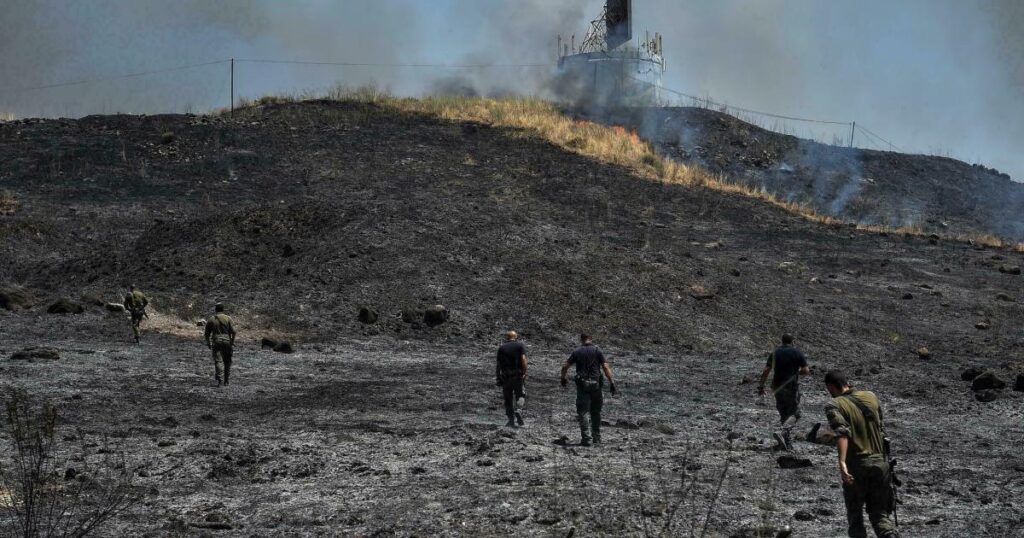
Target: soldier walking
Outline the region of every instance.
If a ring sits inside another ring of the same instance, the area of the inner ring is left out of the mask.
[[[515,427],[524,425],[522,411],[525,405],[525,380],[527,373],[526,347],[518,341],[518,335],[514,330],[510,330],[505,333],[505,342],[498,348],[496,360],[496,384],[502,388],[505,412],[507,417],[507,427]]]
[[[235,331],[230,317],[224,313],[224,306],[218,302],[215,306],[215,314],[207,319],[205,326],[204,336],[207,346],[211,349],[215,372],[215,378],[218,386],[228,385],[232,360],[233,346],[235,339]],[[221,363],[223,363],[223,383],[221,375],[222,370]]]
[[[793,345],[794,337],[785,333],[782,337],[782,345],[775,349],[768,357],[767,362],[761,374],[758,390],[759,395],[766,395],[765,384],[769,373],[773,371],[772,390],[780,417],[781,428],[773,434],[779,448],[791,451],[791,430],[801,416],[799,406],[800,400],[799,377],[810,374],[807,360],[803,353]]]
[[[143,318],[147,317],[146,308],[148,304],[148,300],[141,290],[137,290],[134,284],[129,286],[129,293],[125,296],[123,304],[126,310],[130,315],[132,332],[136,343],[140,343],[140,338],[141,330],[140,326]]]
[[[580,340],[582,345],[575,349],[561,368],[560,381],[564,388],[568,384],[567,373],[570,366],[575,366],[576,400],[576,411],[581,433],[581,446],[588,446],[601,443],[601,413],[603,405],[603,396],[602,391],[603,379],[607,378],[610,392],[614,395],[617,393],[610,367],[600,348],[593,344],[592,338],[586,334],[580,334]]]
[[[840,475],[849,526],[847,535],[852,538],[865,538],[867,534],[864,523],[865,507],[876,537],[881,538],[899,538],[894,516],[895,502],[892,470],[889,464],[883,425],[882,409],[876,395],[869,391],[853,391],[844,374],[838,371],[829,371],[825,377],[826,388],[833,399],[826,405],[825,412],[830,428],[836,436]]]

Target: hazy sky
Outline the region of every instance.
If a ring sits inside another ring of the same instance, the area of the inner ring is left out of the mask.
[[[634,0],[635,32],[656,31],[663,33],[668,65],[664,85],[733,104],[785,114],[858,122],[909,151],[946,154],[998,168],[1024,180],[1024,1],[1010,0]],[[116,112],[203,111],[228,104],[228,68],[223,64],[129,79],[40,90],[17,91],[24,88],[231,58],[318,60],[369,63],[529,63],[554,61],[556,34],[583,36],[589,20],[600,12],[602,0],[281,0],[4,0],[0,12],[0,114],[66,116]],[[237,63],[236,90],[241,96],[322,90],[340,82],[354,86],[371,81],[402,94],[421,94],[454,77],[485,92],[536,92],[543,87],[544,68],[451,69],[415,67],[343,67]],[[767,121],[765,125],[831,141],[833,130]]]

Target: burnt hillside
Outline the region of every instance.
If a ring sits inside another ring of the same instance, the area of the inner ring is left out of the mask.
[[[814,208],[819,212],[853,222],[899,227],[910,226],[941,234],[993,234],[1015,241],[1024,241],[1024,185],[995,170],[949,158],[834,146],[769,131],[718,111],[702,108],[648,108],[589,112],[585,117],[634,129],[666,155],[685,163],[697,164],[734,182],[755,187]]]

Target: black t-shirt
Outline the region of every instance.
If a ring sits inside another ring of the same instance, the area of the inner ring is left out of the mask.
[[[600,379],[602,374],[601,367],[607,362],[599,347],[592,344],[586,344],[579,347],[573,351],[568,360],[569,363],[575,366],[577,377],[583,379]]]
[[[808,366],[806,358],[802,352],[797,348],[791,345],[782,345],[769,355],[766,365],[773,369],[774,374],[772,383],[773,387],[778,387],[792,379],[789,384],[795,388],[798,384],[799,378],[799,370],[803,367]]]
[[[526,348],[522,343],[515,341],[509,341],[502,344],[499,348],[497,354],[497,360],[499,365],[502,370],[521,370],[521,357],[526,354]]]

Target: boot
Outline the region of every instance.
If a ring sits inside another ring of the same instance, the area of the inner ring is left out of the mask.
[[[772,449],[777,450],[789,451],[790,447],[785,436],[783,432],[778,431],[773,433],[773,438],[777,444]]]
[[[515,411],[515,419],[518,426],[523,426],[524,424],[524,420],[522,414],[522,413],[517,411],[516,413]]]
[[[509,428],[516,428],[517,426],[514,418],[513,417],[509,417],[507,422],[505,426]]]

